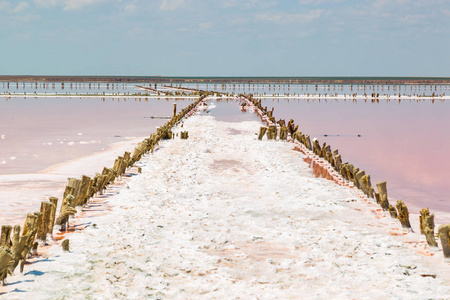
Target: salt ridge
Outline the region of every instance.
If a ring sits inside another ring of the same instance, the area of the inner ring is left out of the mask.
[[[425,256],[418,253],[417,248],[428,249],[418,234],[391,236],[390,231],[404,232],[397,221],[387,217],[377,218],[366,201],[361,200],[358,192],[323,179],[313,177],[301,154],[292,150],[292,143],[257,140],[258,122],[219,122],[209,116],[198,115],[185,120],[183,128],[175,128],[174,133],[189,130],[189,140],[176,139],[162,142],[158,151],[143,158],[140,164],[143,174],[133,177],[107,202],[111,210],[107,214],[79,220],[90,225],[83,231],[69,235],[72,251],[64,254],[58,243],[47,252],[48,257],[25,267],[25,273],[8,278],[10,292],[1,299],[96,298],[124,298],[131,299],[154,298],[183,299],[214,298],[240,298],[377,299],[405,299],[446,298],[449,294],[449,267],[444,261],[440,252]]]

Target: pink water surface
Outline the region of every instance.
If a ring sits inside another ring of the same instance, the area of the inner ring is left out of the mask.
[[[143,99],[83,98],[22,98],[0,99],[0,174],[11,174],[37,172],[55,164],[103,150],[113,143],[122,141],[136,137],[145,137],[154,132],[156,127],[168,120],[151,118],[153,116],[171,116],[174,100]],[[190,103],[189,101],[176,101],[180,110]]]
[[[266,99],[262,101],[263,106],[274,107],[274,117],[288,120],[293,118],[301,131],[319,139],[321,143],[325,142],[341,153],[344,162],[349,162],[371,174],[373,186],[376,182],[387,181],[389,198],[393,204],[399,198],[416,209],[426,207],[436,210],[450,212],[448,173],[450,166],[448,155],[450,148],[450,103],[443,101],[417,100],[389,101],[384,100],[377,103],[361,101],[355,102],[348,100],[282,100]]]
[[[104,166],[112,167],[114,159],[125,151],[132,151],[137,143],[155,131],[157,127],[163,124],[168,120],[154,117],[172,116],[173,110],[173,102],[177,104],[178,111],[190,104],[190,100],[143,98],[114,99],[110,98],[39,98],[0,98],[0,203],[2,207],[0,214],[0,225],[23,223],[27,212],[39,211],[40,201],[47,200],[49,196],[61,197],[68,177],[78,178],[84,174],[92,176],[97,172],[101,172]],[[56,168],[56,165],[72,165],[68,168]],[[98,161],[88,159],[94,155]],[[77,162],[83,158],[83,162]]]

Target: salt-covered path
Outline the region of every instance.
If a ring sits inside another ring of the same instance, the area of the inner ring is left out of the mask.
[[[174,131],[189,130],[189,139],[164,141],[158,151],[142,159],[143,173],[128,180],[120,193],[110,199],[108,206],[113,208],[107,214],[86,220],[91,223],[87,229],[70,235],[71,253],[64,253],[59,246],[51,247],[48,259],[26,266],[24,274],[9,278],[11,292],[2,296],[9,299],[45,299],[50,298],[85,299],[138,299],[151,298],[184,299],[290,299],[417,299],[450,297],[450,287],[444,283],[449,277],[442,256],[438,259],[444,266],[434,270],[432,263],[440,253],[431,258],[421,255],[389,232],[397,223],[388,218],[377,219],[369,207],[352,190],[312,176],[300,153],[292,150],[293,143],[258,141],[255,134],[261,125],[257,122],[218,122],[213,117],[197,115],[186,120],[183,127]]]

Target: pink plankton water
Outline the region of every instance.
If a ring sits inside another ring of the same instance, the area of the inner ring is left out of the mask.
[[[251,93],[262,99],[263,106],[274,107],[274,114],[277,118],[294,119],[300,130],[340,151],[344,162],[348,161],[370,174],[373,182],[388,181],[389,198],[404,200],[415,213],[422,208],[450,213],[449,195],[450,187],[447,183],[447,171],[450,167],[446,154],[450,149],[450,120],[447,116],[450,87],[445,85],[403,85],[399,86],[345,85],[212,85],[192,84],[185,87],[234,93]],[[26,96],[9,98],[7,94],[0,97],[0,200],[3,210],[0,214],[2,224],[21,222],[25,212],[35,210],[39,202],[50,196],[59,195],[68,177],[80,176],[84,172],[92,175],[113,162],[114,158],[148,135],[166,120],[150,118],[171,114],[173,100],[134,98],[103,98],[103,94],[130,94],[143,92],[133,84],[79,83],[54,84],[50,83],[0,83],[0,92],[13,95],[26,94]],[[226,116],[227,120],[239,120],[243,117],[230,107],[214,114]],[[63,98],[66,93],[99,96],[95,98],[76,97]],[[61,98],[34,98],[34,93],[42,95],[58,94]],[[370,101],[371,93],[378,94],[381,100]],[[177,101],[179,108],[185,107],[190,101]],[[440,223],[446,222],[442,214],[435,214]],[[270,98],[270,95],[284,96],[283,98]],[[88,165],[88,169],[79,166]]]
[[[94,176],[96,172],[101,172],[104,167],[112,167],[115,159],[126,151],[132,151],[137,144],[156,130],[157,126],[164,124],[167,120],[160,117],[169,117],[173,112],[173,103],[177,103],[178,111],[191,103],[191,100],[132,97],[120,97],[116,98],[106,97],[68,97],[59,92],[59,97],[33,97],[29,92],[21,97],[0,96],[0,201],[2,208],[0,215],[0,224],[7,225],[23,224],[27,212],[39,211],[40,202],[46,200],[51,196],[61,198],[68,177],[78,178],[82,175]],[[81,90],[66,84],[65,91],[72,94],[89,92],[94,93],[94,88]],[[133,93],[138,92],[131,86],[121,86],[114,89],[124,93],[129,92]],[[101,95],[103,91],[113,91],[113,85],[94,86]],[[48,88],[44,89],[43,84],[39,84],[38,94],[42,95]],[[35,85],[26,84],[25,91],[36,88]],[[50,87],[48,94],[57,92]],[[21,84],[17,93],[23,93]]]

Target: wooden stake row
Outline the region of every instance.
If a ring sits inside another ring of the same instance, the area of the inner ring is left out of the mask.
[[[376,183],[378,194],[371,185],[371,177],[362,170],[347,162],[342,164],[342,158],[337,149],[332,151],[330,146],[325,143],[321,146],[317,138],[311,143],[310,136],[302,133],[291,118],[286,127],[284,119],[277,122],[280,128],[280,140],[288,140],[287,131],[293,141],[297,141],[303,145],[317,156],[325,160],[346,180],[362,191],[368,198],[374,198],[384,211],[388,211],[391,217],[399,220],[403,227],[412,230],[409,218],[409,211],[403,201],[398,200],[395,207],[389,204],[386,181]],[[240,95],[245,101],[250,103],[258,108],[263,121],[268,120],[269,128],[261,127],[259,132],[258,139],[261,140],[266,132],[269,140],[277,138],[277,127],[271,124],[275,123],[275,119],[273,115],[273,108],[269,110],[261,105],[261,100],[254,99],[252,95]],[[422,209],[420,219],[420,226],[421,234],[425,235],[428,245],[435,248],[437,245],[434,232],[434,215],[430,215],[428,208]],[[438,233],[445,258],[450,258],[450,224],[439,226]]]
[[[138,144],[133,153],[125,152],[123,156],[120,156],[116,159],[112,168],[104,168],[101,174],[97,173],[93,178],[83,175],[81,179],[69,178],[63,195],[63,199],[58,217],[56,217],[56,210],[58,202],[58,198],[50,196],[49,201],[45,201],[41,203],[40,211],[33,214],[28,214],[22,231],[20,225],[13,226],[5,225],[1,226],[0,247],[0,281],[3,285],[7,276],[12,274],[17,266],[20,264],[20,272],[23,272],[26,257],[37,253],[38,242],[45,245],[49,234],[52,236],[54,225],[61,225],[61,230],[66,230],[69,220],[69,216],[74,215],[78,212],[74,207],[86,205],[90,199],[96,194],[102,194],[107,185],[113,183],[115,179],[125,174],[126,170],[140,160],[144,154],[149,152],[153,153],[156,145],[163,139],[169,139],[173,137],[171,129],[175,124],[179,122],[187,115],[192,114],[194,109],[211,93],[205,92],[199,99],[182,110],[177,115],[175,104],[173,111],[174,115],[171,119],[148,138]],[[63,249],[68,250],[69,244],[67,239],[63,244]],[[184,136],[188,137],[187,130]],[[34,254],[30,252],[32,249],[35,253]]]

